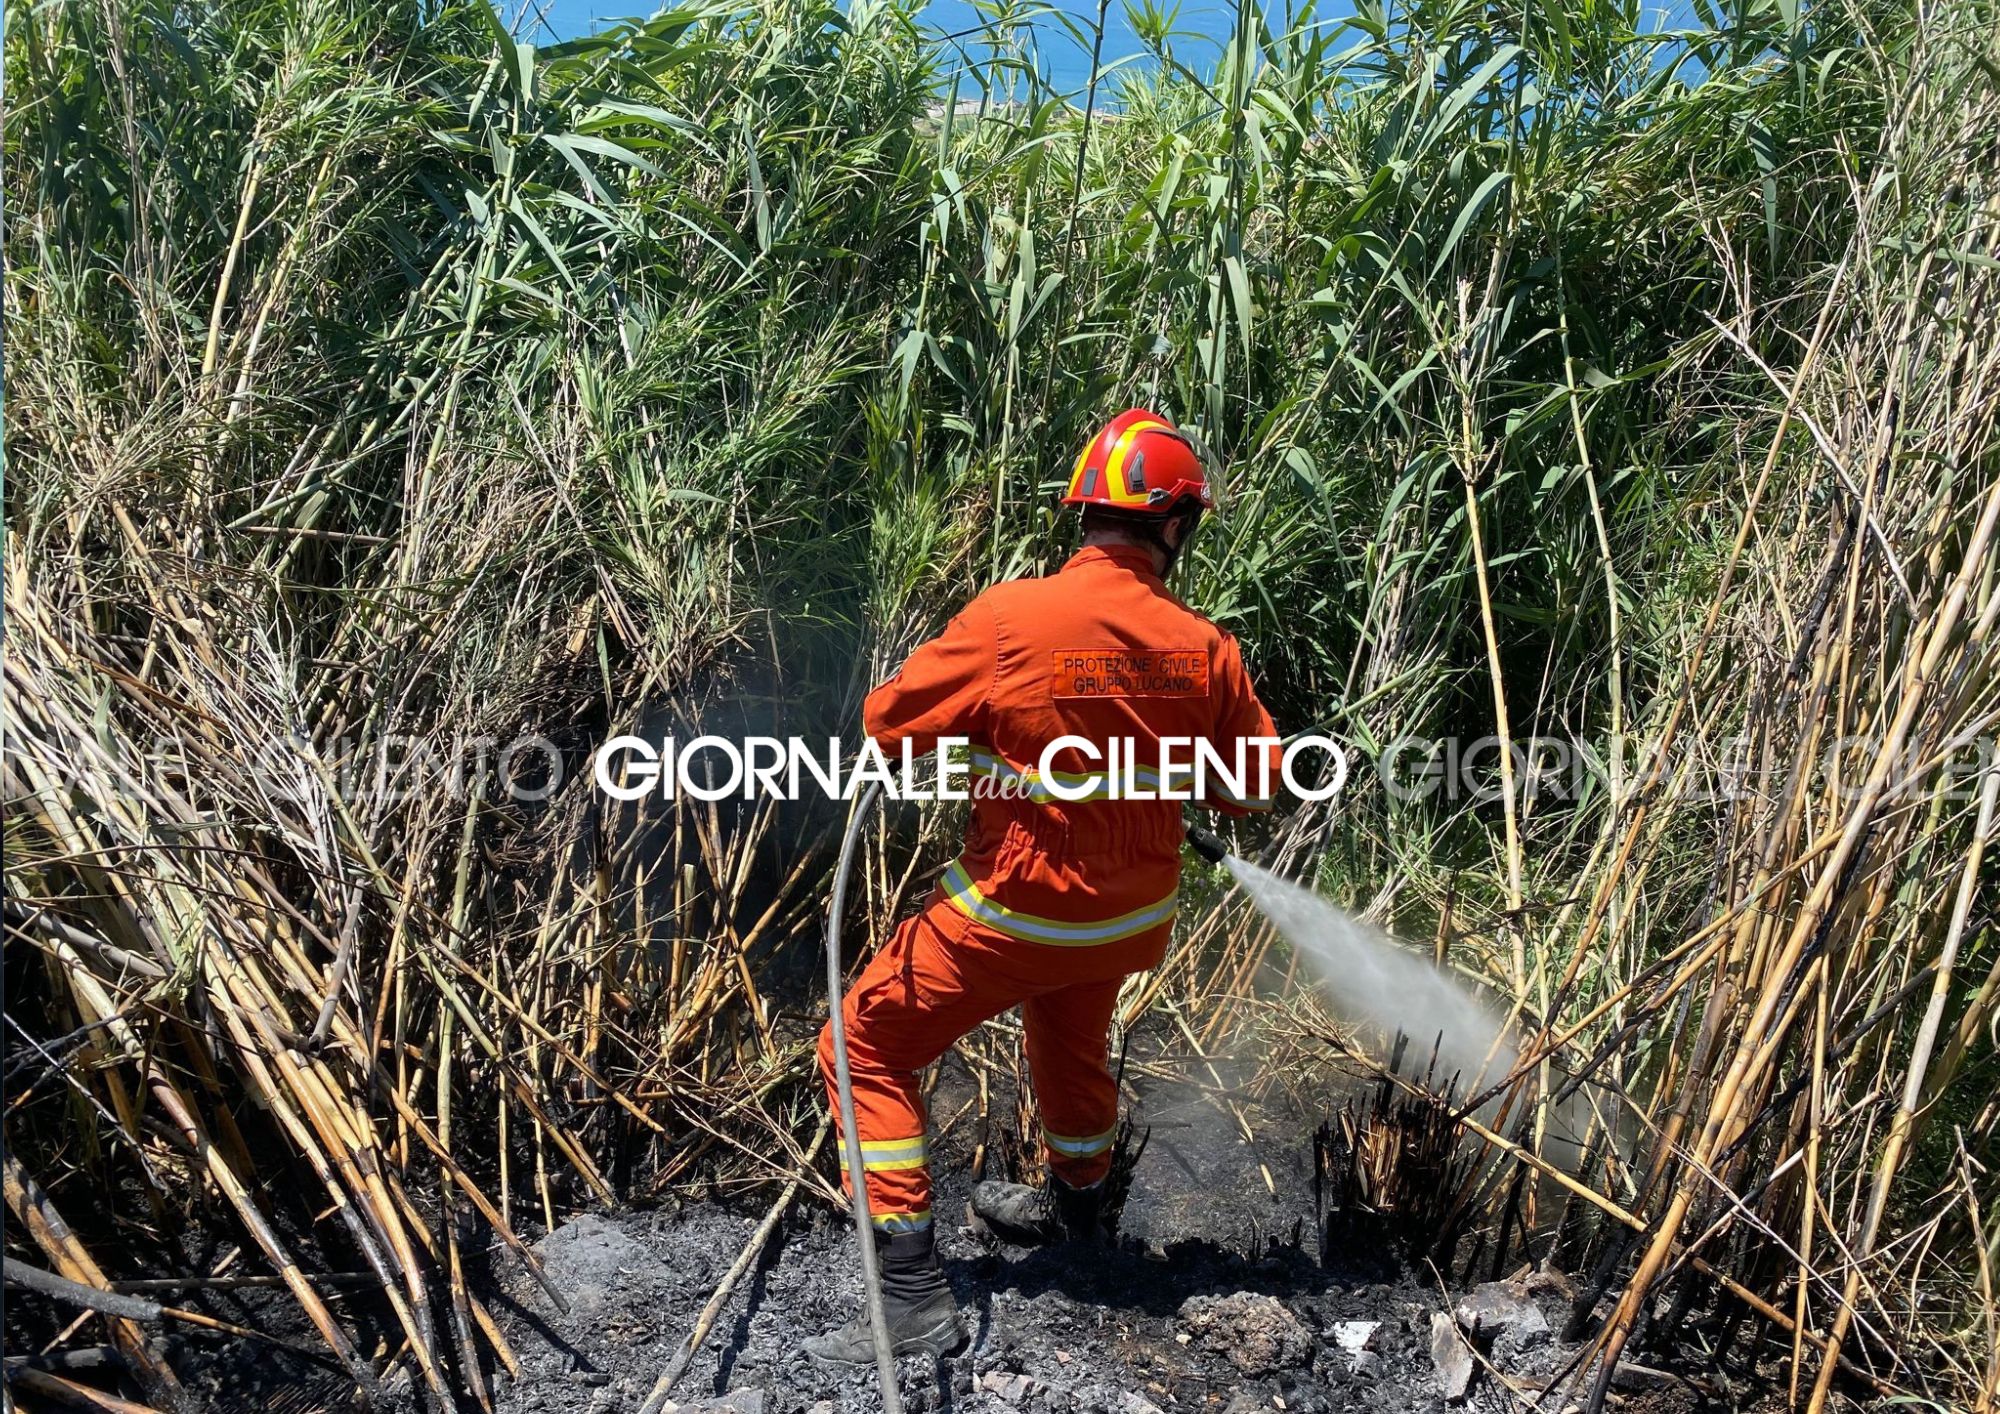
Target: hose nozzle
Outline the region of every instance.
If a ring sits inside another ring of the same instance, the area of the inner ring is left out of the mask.
[[[1212,832],[1198,824],[1188,824],[1186,832],[1187,841],[1196,853],[1211,864],[1222,864],[1228,852],[1222,840]]]

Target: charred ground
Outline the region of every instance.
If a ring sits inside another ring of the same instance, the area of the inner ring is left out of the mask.
[[[1408,1261],[1385,1229],[1372,1241],[1351,1221],[1340,1244],[1323,1249],[1313,1199],[1313,1115],[1253,1111],[1258,1140],[1246,1141],[1234,1116],[1196,1089],[1140,1081],[1140,1113],[1149,1130],[1116,1248],[1025,1250],[1004,1246],[970,1226],[966,1202],[977,1133],[967,1124],[936,1144],[941,1259],[973,1332],[968,1348],[943,1362],[903,1362],[903,1387],[909,1409],[1133,1414],[1161,1411],[1506,1410],[1528,1402],[1576,1353],[1559,1339],[1572,1287],[1553,1273],[1501,1284],[1488,1297],[1518,1302],[1511,1334],[1447,1316],[1475,1285]],[[541,1239],[538,1251],[573,1308],[564,1316],[515,1268],[496,1283],[523,1374],[499,1389],[500,1414],[577,1410],[589,1414],[635,1412],[756,1226],[756,1215],[703,1204],[581,1216]],[[853,1315],[861,1300],[854,1248],[844,1214],[802,1201],[741,1287],[671,1397],[683,1409],[730,1409],[746,1414],[874,1410],[873,1370],[829,1371],[803,1354],[802,1339]],[[1752,1372],[1733,1379],[1692,1350],[1681,1379],[1634,1366],[1618,1402],[1645,1410],[1756,1408],[1767,1396]],[[1457,1395],[1433,1348],[1473,1372],[1469,1387]]]
[[[1353,1190],[1326,1180],[1325,1119],[1353,1107],[1270,1098],[1254,1104],[1242,1092],[1168,1078],[1160,1056],[1126,1077],[1142,1145],[1116,1247],[1018,1250],[971,1226],[967,1200],[981,1147],[989,1174],[1019,1163],[1003,1137],[1015,1098],[995,1085],[984,1130],[974,1116],[975,1079],[954,1054],[933,1093],[939,1253],[973,1335],[966,1349],[941,1363],[903,1362],[903,1392],[912,1414],[954,1410],[1097,1414],[1364,1410],[1487,1413],[1530,1407],[1580,1350],[1561,1339],[1575,1287],[1554,1271],[1522,1269],[1547,1243],[1509,1249],[1503,1282],[1490,1250],[1469,1234],[1455,1263],[1413,1256],[1406,1222],[1330,1208]],[[769,1193],[738,1203],[702,1196],[577,1214],[533,1245],[566,1311],[501,1247],[470,1250],[469,1280],[520,1362],[519,1375],[485,1367],[496,1414],[635,1414],[759,1224]],[[802,1192],[672,1391],[670,1407],[752,1414],[842,1414],[879,1408],[872,1369],[828,1370],[803,1353],[803,1339],[852,1316],[862,1295],[846,1212]],[[186,1303],[295,1342],[294,1348],[178,1331],[173,1355],[195,1396],[216,1410],[330,1410],[356,1407],[351,1385],[321,1357],[282,1291],[253,1287],[186,1294]],[[1783,1402],[1760,1374],[1770,1352],[1741,1340],[1742,1364],[1725,1367],[1705,1345],[1710,1328],[1697,1318],[1683,1328],[1676,1351],[1644,1354],[1622,1375],[1616,1404],[1642,1411],[1745,1410]],[[381,1405],[401,1413],[422,1407],[403,1365],[382,1389]],[[1572,1402],[1559,1388],[1539,1406],[1558,1411]],[[346,1314],[366,1324],[365,1289]]]

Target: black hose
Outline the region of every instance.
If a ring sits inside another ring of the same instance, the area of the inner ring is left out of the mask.
[[[853,856],[861,829],[881,791],[880,781],[871,783],[853,808],[842,844],[833,883],[827,932],[827,962],[831,1035],[833,1040],[840,1126],[860,1256],[867,1312],[875,1349],[877,1371],[885,1414],[902,1414],[894,1355],[884,1307],[865,1181],[865,1170],[857,1132],[842,1001],[841,925]]]

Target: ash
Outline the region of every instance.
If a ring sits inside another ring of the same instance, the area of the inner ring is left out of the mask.
[[[1578,1352],[1559,1340],[1572,1288],[1559,1275],[1524,1270],[1498,1282],[1466,1282],[1448,1291],[1434,1272],[1402,1265],[1385,1240],[1324,1252],[1311,1214],[1311,1126],[1297,1123],[1290,1138],[1248,1144],[1214,1106],[1198,1098],[1182,1105],[1151,1105],[1152,1130],[1115,1248],[1023,1250],[1001,1245],[969,1225],[963,1144],[935,1146],[940,1258],[972,1334],[966,1349],[942,1361],[902,1361],[902,1396],[910,1412],[1152,1414],[1370,1410],[1483,1414],[1534,1407],[1544,1387]],[[519,1380],[495,1379],[498,1414],[634,1414],[757,1224],[757,1215],[704,1204],[669,1210],[583,1214],[541,1239],[540,1254],[573,1308],[563,1316],[524,1277],[504,1277],[495,1304],[523,1366]],[[844,1213],[802,1199],[731,1301],[669,1400],[682,1414],[842,1414],[879,1409],[873,1368],[825,1368],[803,1353],[803,1338],[853,1317],[862,1303],[856,1255]],[[1722,1394],[1637,1365],[1620,1372],[1618,1405],[1648,1412],[1757,1407],[1759,1391]],[[1561,1410],[1576,1397],[1553,1392],[1542,1408]]]

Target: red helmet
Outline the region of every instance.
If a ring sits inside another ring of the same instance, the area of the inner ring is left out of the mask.
[[[1122,412],[1088,443],[1077,460],[1062,505],[1103,507],[1121,511],[1167,515],[1191,500],[1205,509],[1213,505],[1202,457],[1189,437],[1163,418],[1138,408]]]

